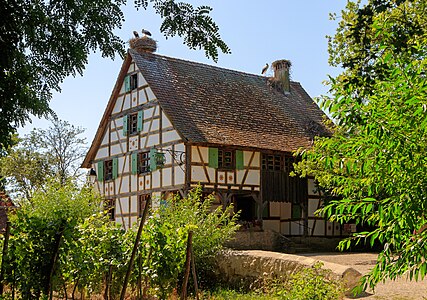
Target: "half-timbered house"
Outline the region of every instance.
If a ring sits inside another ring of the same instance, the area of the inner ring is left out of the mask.
[[[294,159],[291,153],[301,147],[310,147],[315,135],[329,134],[323,124],[324,115],[299,83],[289,80],[290,61],[284,60],[272,63],[274,77],[265,77],[159,55],[145,49],[130,49],[124,61],[95,137],[82,166],[91,169],[97,177],[95,185],[111,208],[112,217],[127,229],[141,214],[149,197],[158,205],[172,193],[184,195],[190,189],[198,185],[202,186],[204,193],[215,193],[215,206],[234,204],[235,210],[240,212],[240,219],[247,226],[255,226],[276,231],[286,235],[334,236],[343,234],[340,227],[315,216],[314,212],[321,204],[321,199],[315,189],[313,181],[290,176]]]

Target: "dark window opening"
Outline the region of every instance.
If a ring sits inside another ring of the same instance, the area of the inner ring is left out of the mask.
[[[138,217],[142,217],[143,214],[146,207],[147,203],[151,197],[151,195],[147,194],[143,194],[145,195],[139,195],[138,202]]]
[[[251,196],[237,195],[239,196],[235,196],[235,211],[240,213],[239,214],[239,219],[240,221],[253,222],[258,219],[257,218],[257,205],[255,201],[252,196]]]
[[[140,152],[142,153],[138,153],[138,174],[142,174],[150,172],[150,153],[148,152]]]
[[[114,206],[115,200],[113,199],[109,199],[104,201],[104,207],[107,212],[108,215],[110,220],[113,221],[115,220],[115,204]]]
[[[138,85],[138,74],[132,74],[130,77],[130,89],[132,90],[137,89]]]
[[[112,160],[108,160],[104,162],[104,179],[107,180],[112,180],[113,178],[113,162]]]
[[[223,149],[219,149],[218,152],[218,167],[219,169],[223,169],[230,170],[235,168],[235,154],[234,150]]]
[[[138,120],[138,115],[136,112],[135,114],[131,114],[129,115],[128,128],[129,134],[134,134],[138,133],[138,126],[137,128]]]

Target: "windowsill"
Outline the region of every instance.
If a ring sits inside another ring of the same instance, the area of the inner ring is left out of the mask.
[[[219,168],[216,170],[221,171],[234,171],[237,169],[233,168],[229,168],[231,169],[225,168]]]

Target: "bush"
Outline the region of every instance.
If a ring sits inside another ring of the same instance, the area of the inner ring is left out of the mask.
[[[287,283],[286,293],[284,293],[282,299],[291,300],[333,300],[342,299],[344,295],[344,284],[340,281],[333,281],[331,271],[322,268],[323,264],[324,263],[318,262],[310,268],[305,268],[292,275]]]
[[[221,207],[212,212],[213,195],[202,200],[200,186],[190,192],[184,199],[176,196],[168,200],[158,209],[154,211],[145,225],[141,240],[140,252],[145,259],[141,271],[149,280],[150,285],[159,289],[159,294],[162,299],[167,297],[177,285],[182,275],[184,265],[188,232],[193,230],[193,246],[198,278],[205,277],[210,271],[212,259],[221,248],[224,242],[231,239],[238,227],[236,223],[237,215],[232,215],[233,207],[228,207],[224,212]]]

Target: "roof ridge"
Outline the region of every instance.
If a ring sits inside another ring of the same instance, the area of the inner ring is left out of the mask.
[[[172,60],[177,62],[195,66],[200,67],[206,67],[232,73],[236,73],[242,75],[253,77],[256,77],[260,79],[268,79],[273,77],[268,77],[243,71],[231,69],[224,67],[212,65],[205,63],[200,62],[192,61],[185,59],[168,56],[156,53],[140,53],[132,49],[128,49],[129,53],[132,50],[133,54],[140,55],[146,55],[150,56],[150,55],[166,60]],[[298,81],[291,81],[289,82],[299,84],[301,83]]]

